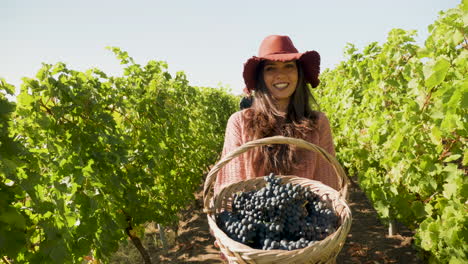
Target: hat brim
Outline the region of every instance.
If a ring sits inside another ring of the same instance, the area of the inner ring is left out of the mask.
[[[286,61],[297,60],[301,65],[303,69],[305,81],[310,84],[314,88],[319,85],[319,81],[318,77],[320,70],[320,55],[315,51],[308,51],[303,53],[285,53],[273,54],[267,55],[263,57],[258,57],[254,56],[247,60],[244,64],[243,76],[246,87],[245,86],[244,92],[250,93],[251,91],[255,90],[256,86],[256,78],[258,65],[264,60],[279,61]]]

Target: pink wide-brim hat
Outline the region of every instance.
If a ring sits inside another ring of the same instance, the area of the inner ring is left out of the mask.
[[[300,54],[288,36],[274,35],[269,35],[262,42],[259,49],[258,56],[254,56],[247,60],[244,64],[243,76],[246,87],[244,88],[244,92],[249,94],[256,89],[257,81],[257,70],[259,63],[265,60],[278,61],[286,61],[297,60],[303,68],[305,82],[310,84],[314,88],[318,86],[320,82],[318,78],[320,71],[320,56],[318,52],[314,51],[307,51]]]

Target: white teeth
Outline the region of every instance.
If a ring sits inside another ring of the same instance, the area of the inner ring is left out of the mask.
[[[286,83],[278,83],[273,85],[275,86],[274,87],[281,89],[285,88],[290,84]]]

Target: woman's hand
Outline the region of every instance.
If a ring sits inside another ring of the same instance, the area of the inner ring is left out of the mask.
[[[225,256],[222,252],[219,253],[221,260],[222,258],[223,262],[227,262],[227,258]],[[217,240],[214,241],[214,246],[219,249],[220,248],[219,244]],[[212,230],[211,229],[210,227],[210,233],[214,238],[214,234]]]

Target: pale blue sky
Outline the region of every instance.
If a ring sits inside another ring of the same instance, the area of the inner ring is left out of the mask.
[[[422,42],[428,36],[427,27],[437,19],[439,11],[457,7],[461,0],[349,0],[295,1],[256,0],[245,1],[199,0],[195,1],[93,0],[0,0],[0,76],[18,87],[22,76],[33,77],[43,62],[49,63],[64,62],[71,68],[79,70],[97,67],[110,74],[117,75],[121,74],[121,66],[106,46],[117,46],[126,51],[140,64],[144,64],[149,60],[163,60],[169,63],[169,72],[184,71],[192,85],[214,87],[221,85],[229,86],[234,94],[240,94],[243,88],[242,71],[243,63],[250,57],[257,54],[258,46],[264,37],[271,34],[285,34],[291,37],[299,51],[316,50],[322,55],[322,69],[332,68],[342,60],[343,48],[348,41],[361,48],[373,41],[384,42],[389,31],[394,28],[419,31],[418,42]]]

